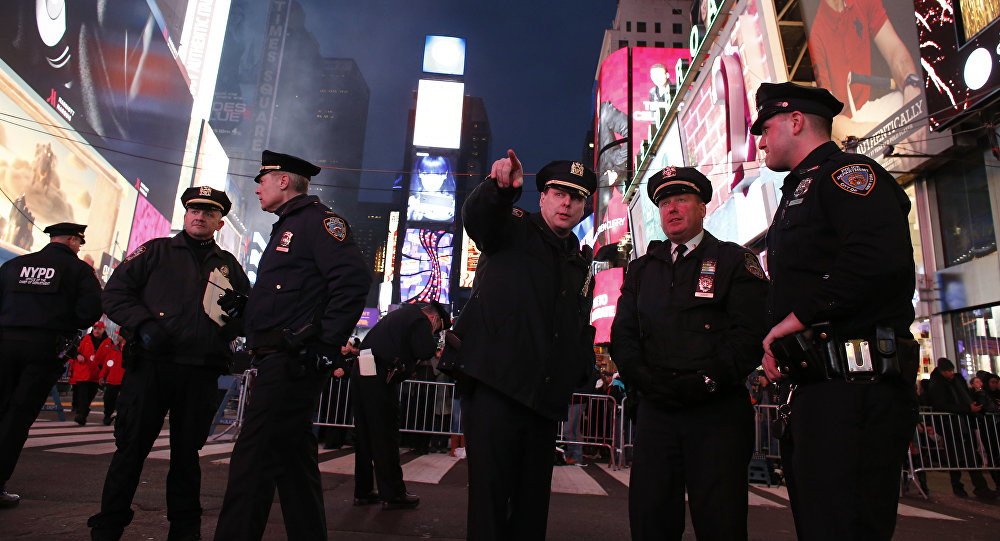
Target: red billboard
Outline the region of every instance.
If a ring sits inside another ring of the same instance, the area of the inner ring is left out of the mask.
[[[612,323],[615,316],[617,304],[623,279],[623,268],[619,267],[599,272],[595,276],[595,285],[591,317],[591,324],[596,328],[595,343],[605,343],[610,342],[610,332]]]

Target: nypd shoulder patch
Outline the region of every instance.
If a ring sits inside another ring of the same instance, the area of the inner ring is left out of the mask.
[[[347,229],[346,222],[341,218],[333,216],[334,217],[329,217],[324,220],[324,225],[327,232],[339,241],[345,240],[347,233]]]
[[[832,177],[836,185],[848,192],[858,195],[865,196],[869,194],[873,188],[875,183],[875,174],[871,166],[867,164],[852,164],[840,168],[833,173]]]
[[[745,264],[746,268],[751,274],[760,279],[766,279],[765,273],[760,265],[759,261],[755,255],[751,253],[745,253]]]
[[[125,258],[123,262],[128,262],[140,255],[146,251],[145,244],[136,249],[130,254]]]
[[[512,207],[512,215],[516,217],[520,218],[524,216],[524,211],[518,208],[514,207],[513,209]]]

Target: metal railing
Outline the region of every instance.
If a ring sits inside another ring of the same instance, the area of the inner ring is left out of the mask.
[[[908,460],[908,469],[905,473],[908,481],[913,483],[923,497],[929,498],[918,481],[920,474],[929,471],[1000,471],[1000,414],[975,415],[932,412],[921,412],[911,445]]]

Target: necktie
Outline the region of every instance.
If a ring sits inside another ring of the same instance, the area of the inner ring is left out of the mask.
[[[687,244],[681,244],[676,247],[674,251],[674,256],[673,261],[677,262],[676,261],[682,257],[687,250]]]

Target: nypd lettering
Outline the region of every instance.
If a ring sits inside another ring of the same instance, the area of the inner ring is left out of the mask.
[[[838,186],[848,192],[858,195],[864,196],[868,195],[874,186],[875,182],[875,174],[871,166],[866,164],[853,164],[841,168],[835,171],[832,175],[833,179]]]
[[[339,241],[345,240],[347,233],[347,226],[343,219],[336,217],[329,217],[324,220],[324,225],[328,233]]]
[[[130,261],[147,250],[144,244],[136,249],[124,259],[125,264]]]
[[[21,268],[19,275],[18,285],[25,285],[48,286],[52,285],[52,281],[56,274],[56,269],[49,267],[30,267],[26,266]]]

